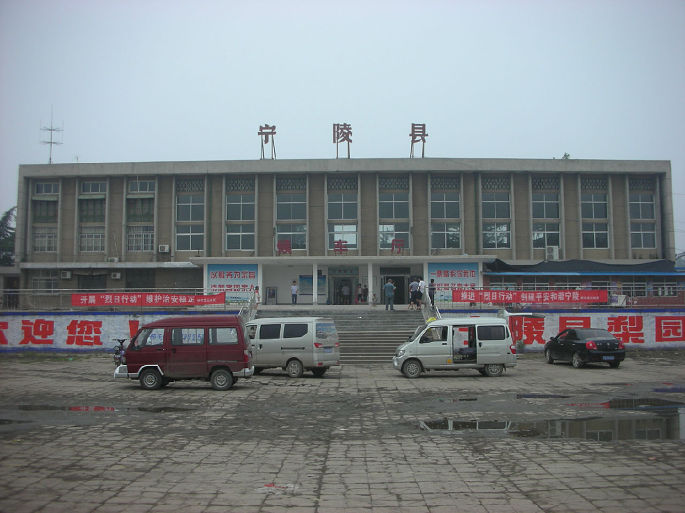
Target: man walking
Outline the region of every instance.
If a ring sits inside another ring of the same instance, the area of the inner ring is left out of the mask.
[[[389,310],[394,310],[394,294],[396,288],[391,279],[389,278],[387,282],[383,287],[384,291],[385,299],[385,306],[386,312],[389,308]]]

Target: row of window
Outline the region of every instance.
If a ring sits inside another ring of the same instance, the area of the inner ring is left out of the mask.
[[[131,196],[126,199],[127,232],[127,251],[154,251],[153,227],[155,199],[141,194],[154,192],[155,182],[148,180],[130,180],[128,189]],[[82,182],[78,201],[79,247],[80,252],[104,252],[104,230],[106,203],[105,197],[91,197],[106,192],[106,182]],[[205,196],[202,185],[187,188],[189,192],[177,192],[175,210],[176,250],[202,250],[204,245]],[[432,191],[430,199],[431,230],[430,235],[431,249],[461,249],[461,216],[459,191]],[[254,250],[256,209],[254,191],[226,194],[225,250]],[[511,216],[510,193],[506,191],[483,191],[481,198],[482,232],[483,249],[507,249],[511,247]],[[402,241],[403,248],[409,248],[409,219],[410,205],[408,192],[383,192],[379,193],[378,214],[379,249],[392,249],[395,241]],[[290,249],[306,249],[307,200],[305,192],[286,191],[276,193],[276,241],[289,241]],[[358,196],[356,192],[329,192],[327,204],[328,224],[328,249],[335,249],[339,241],[344,241],[346,249],[358,248],[357,234]],[[533,231],[533,248],[560,246],[560,200],[557,192],[535,192],[532,197]],[[606,193],[582,193],[581,198],[582,248],[608,248],[608,202]],[[630,193],[629,204],[631,219],[645,222],[630,222],[631,246],[636,249],[652,249],[656,247],[656,230],[654,198],[653,193]],[[34,252],[56,251],[56,234],[53,226],[43,226],[57,223],[57,201],[34,199],[33,204]],[[36,183],[35,194],[55,194],[58,190],[58,183]]]

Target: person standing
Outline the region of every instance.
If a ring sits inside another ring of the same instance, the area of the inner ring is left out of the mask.
[[[419,287],[419,283],[415,277],[414,277],[409,285],[409,295],[410,293],[409,300],[408,309],[412,310],[414,309],[418,309],[417,296],[417,292]]]
[[[362,299],[363,302],[368,302],[368,298],[369,290],[367,284],[364,284],[362,291],[363,296]]]
[[[291,287],[291,300],[293,305],[297,304],[297,300],[298,288],[297,284],[295,280],[293,280]]]
[[[345,282],[342,287],[343,304],[347,305],[350,304],[350,288],[349,283]]]
[[[428,291],[430,302],[430,306],[432,307],[436,306],[434,304],[434,298],[437,287],[437,286],[434,279],[431,279],[428,287]]]
[[[392,279],[388,279],[387,283],[383,286],[385,298],[385,306],[386,312],[389,308],[389,310],[394,310],[394,295],[396,288],[392,281]]]
[[[418,290],[416,296],[416,301],[417,307],[419,310],[422,306],[423,297],[424,297],[426,290],[426,283],[421,276],[420,278],[419,276]]]

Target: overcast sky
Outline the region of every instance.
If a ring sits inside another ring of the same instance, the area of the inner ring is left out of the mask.
[[[52,124],[63,129],[53,150],[53,162],[93,162],[258,159],[260,154],[259,124],[275,124],[277,158],[335,158],[331,124],[346,122],[352,124],[352,158],[408,157],[410,123],[427,123],[426,157],[505,158],[559,158],[567,151],[572,158],[670,160],[672,164],[677,251],[685,249],[685,0],[609,0],[338,1],[118,1],[0,0],[0,170],[3,179],[0,212],[16,204],[18,164],[48,163],[49,146],[40,142],[49,136],[39,128]]]

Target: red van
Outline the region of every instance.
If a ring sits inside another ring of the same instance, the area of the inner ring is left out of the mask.
[[[117,367],[114,373],[114,378],[138,379],[143,389],[154,390],[164,386],[173,381],[193,379],[209,380],[215,390],[228,390],[239,377],[248,378],[254,374],[251,345],[245,341],[243,322],[239,316],[231,315],[198,315],[163,319],[144,325],[131,340],[124,354],[123,364]]]

